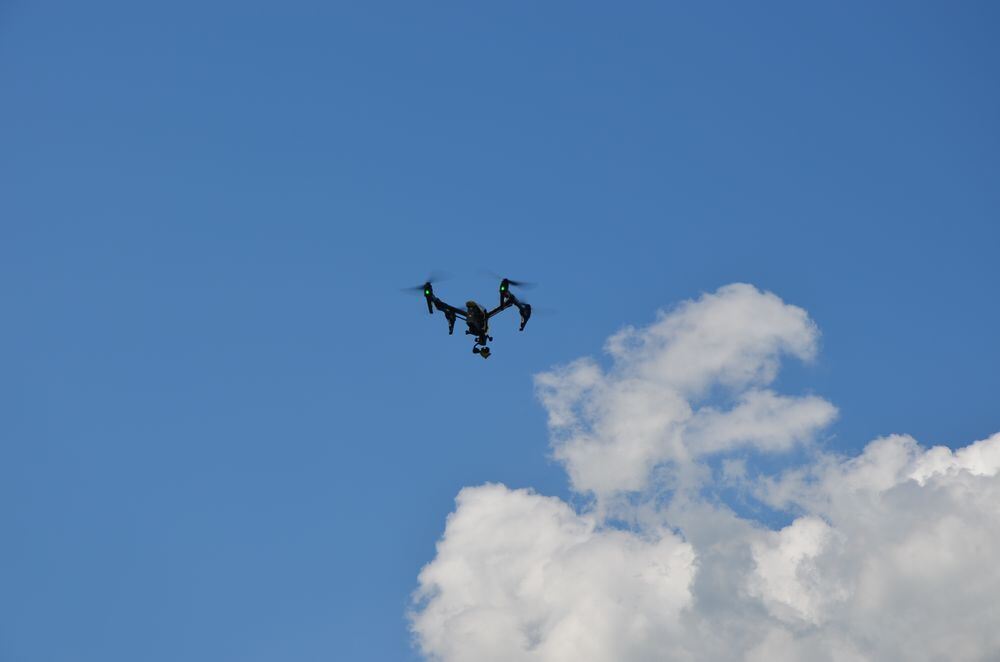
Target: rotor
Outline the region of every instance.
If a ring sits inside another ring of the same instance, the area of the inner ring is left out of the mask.
[[[500,281],[500,293],[508,292],[510,287],[516,287],[526,289],[534,288],[538,283],[528,281],[518,280],[502,276],[491,270],[481,270],[481,274],[483,275]]]
[[[405,292],[419,292],[424,296],[428,307],[429,314],[433,314],[433,302],[435,298],[433,290],[433,283],[445,280],[449,277],[446,273],[436,271],[431,273],[423,284],[401,289]]]

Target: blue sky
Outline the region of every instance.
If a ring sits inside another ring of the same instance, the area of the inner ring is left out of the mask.
[[[124,2],[13,2],[0,6],[0,397],[0,658],[16,661],[415,659],[403,612],[460,488],[491,480],[567,497],[566,473],[549,458],[545,413],[533,394],[532,375],[599,349],[624,324],[648,324],[657,311],[734,281],[749,282],[807,310],[822,331],[818,361],[782,372],[784,389],[822,394],[841,410],[827,445],[850,454],[881,433],[907,432],[926,444],[961,445],[997,432],[1000,167],[998,8],[991,3],[850,3],[835,7],[635,4],[611,9],[606,3],[493,4],[182,2],[153,6]],[[489,269],[542,283],[527,299],[551,311],[518,335],[516,316],[496,322],[493,358],[484,363],[416,299],[398,293],[434,268],[456,275],[435,289],[446,301],[494,300],[497,285],[476,272]]]

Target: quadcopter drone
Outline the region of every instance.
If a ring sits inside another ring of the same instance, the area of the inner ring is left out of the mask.
[[[463,319],[467,325],[466,335],[474,335],[475,341],[472,352],[481,356],[485,359],[489,357],[491,352],[486,342],[494,340],[488,333],[490,319],[510,307],[516,307],[520,314],[520,331],[523,331],[531,315],[531,305],[518,299],[510,290],[511,286],[528,286],[528,283],[502,278],[499,289],[499,305],[490,311],[471,299],[467,301],[464,309],[453,306],[441,300],[434,294],[431,280],[413,289],[422,291],[430,314],[433,314],[435,308],[443,313],[448,323],[449,335],[453,334],[456,319]]]

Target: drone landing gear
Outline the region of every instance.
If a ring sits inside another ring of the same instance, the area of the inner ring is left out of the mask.
[[[485,360],[489,357],[491,353],[489,347],[484,346],[481,348],[478,346],[474,346],[472,350],[473,354],[480,354]]]

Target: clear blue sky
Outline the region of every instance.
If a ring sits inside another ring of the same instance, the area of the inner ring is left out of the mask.
[[[815,391],[841,408],[830,446],[852,453],[877,434],[908,431],[925,444],[963,445],[997,431],[1000,408],[1000,265],[1000,45],[996,2],[708,5],[685,9],[660,3],[540,3],[76,2],[8,0],[0,8],[0,661],[41,662],[413,660],[404,614],[419,568],[430,559],[457,490],[488,480],[567,497],[566,475],[548,458],[544,413],[533,396],[531,376],[552,365],[599,352],[605,338],[626,323],[647,323],[659,309],[732,281],[750,282],[808,310],[824,333],[819,361],[783,373],[788,391]],[[416,299],[398,293],[436,267],[457,274],[437,290],[447,300],[495,299],[496,285],[475,275],[482,267],[541,282],[530,301],[555,310],[516,334],[516,315],[496,322],[494,356],[482,362]]]

